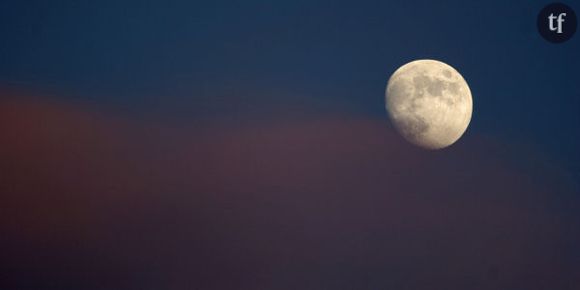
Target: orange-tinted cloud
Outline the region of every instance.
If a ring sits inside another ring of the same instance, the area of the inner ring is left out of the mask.
[[[424,151],[407,145],[382,121],[330,114],[308,119],[273,119],[268,122],[239,124],[213,123],[194,127],[111,116],[92,108],[4,96],[0,106],[1,235],[3,252],[0,262],[9,287],[100,289],[104,288],[128,289],[342,289],[572,289],[578,278],[578,216],[571,214],[570,197],[578,193],[572,180],[532,150],[523,153],[488,137],[468,136],[446,151]]]

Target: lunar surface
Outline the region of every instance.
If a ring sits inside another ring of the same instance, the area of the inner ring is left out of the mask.
[[[440,149],[455,143],[465,132],[471,119],[472,111],[472,99],[471,92],[464,78],[452,67],[442,62],[434,60],[417,60],[406,64],[397,69],[390,78],[386,90],[386,108],[389,116],[395,127],[404,138],[414,144],[427,149]]]

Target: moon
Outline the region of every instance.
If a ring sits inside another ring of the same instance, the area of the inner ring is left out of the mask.
[[[424,59],[410,62],[397,69],[388,80],[385,96],[386,109],[390,119],[399,133],[411,143],[426,149],[439,149],[447,147],[453,144],[464,134],[471,120],[473,103],[470,89],[467,83],[460,73],[448,64],[435,60]]]

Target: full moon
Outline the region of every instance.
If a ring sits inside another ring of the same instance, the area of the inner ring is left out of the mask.
[[[386,89],[386,107],[389,117],[397,130],[405,139],[414,144],[427,149],[439,149],[449,146],[457,141],[465,132],[471,119],[472,111],[472,99],[471,92],[466,82],[459,72],[452,67],[442,62],[434,60],[416,60],[403,65],[394,72],[388,82]]]

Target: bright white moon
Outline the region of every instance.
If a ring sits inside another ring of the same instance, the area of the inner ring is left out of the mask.
[[[457,141],[467,129],[472,116],[472,99],[471,92],[464,78],[452,67],[442,62],[434,60],[417,60],[406,64],[397,69],[390,78],[386,90],[386,108],[390,118],[401,135],[410,142],[421,147],[429,149],[439,149],[449,146]]]

